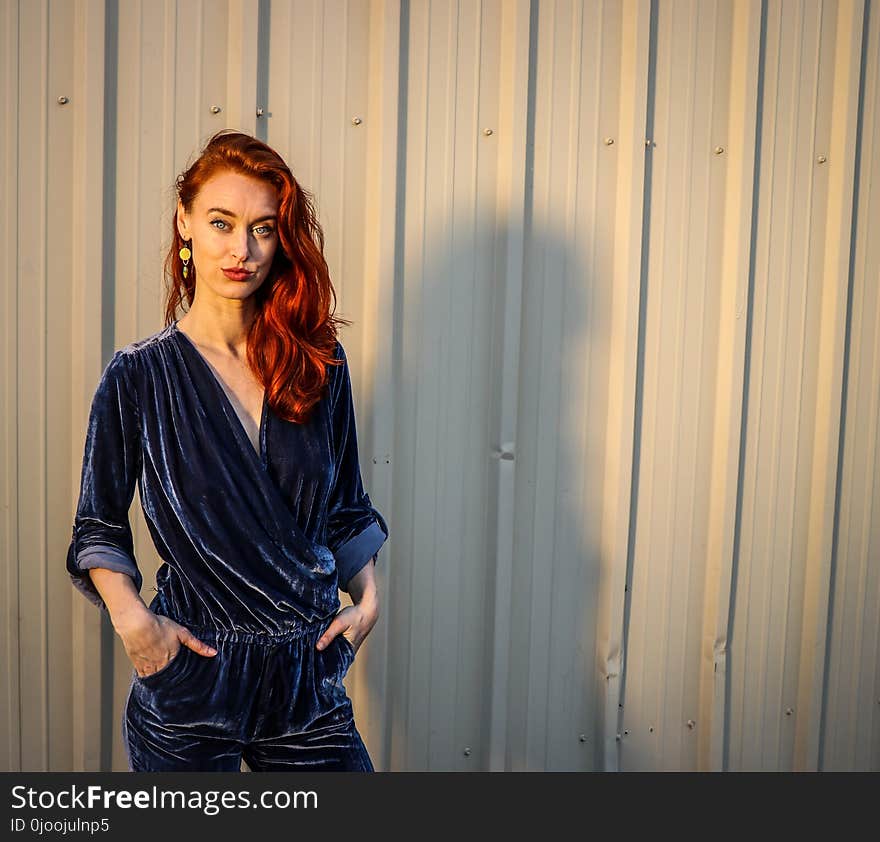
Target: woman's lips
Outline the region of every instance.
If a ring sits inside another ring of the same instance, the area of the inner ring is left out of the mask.
[[[222,269],[223,273],[232,280],[241,281],[245,280],[251,277],[255,273],[244,270],[234,269]]]

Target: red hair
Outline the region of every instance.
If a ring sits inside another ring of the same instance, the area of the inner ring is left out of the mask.
[[[270,183],[276,190],[279,201],[277,228],[279,239],[271,270],[254,296],[257,309],[247,337],[247,363],[265,389],[269,405],[278,416],[297,423],[305,422],[322,396],[327,377],[327,366],[342,364],[335,356],[338,326],[352,322],[334,315],[337,298],[323,253],[324,239],[309,192],[300,186],[279,154],[265,143],[247,134],[227,129],[213,135],[193,164],[176,178],[176,192],[187,212],[205,183],[220,171],[229,170]],[[178,232],[175,213],[172,222],[172,240],[165,260],[166,292],[165,321],[167,327],[175,320],[185,298],[189,308],[195,297],[196,272],[193,265],[184,279],[178,252],[186,244]]]

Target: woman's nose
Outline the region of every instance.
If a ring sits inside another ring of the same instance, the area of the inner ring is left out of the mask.
[[[239,238],[237,242],[234,243],[231,254],[234,259],[243,261],[248,257],[248,239],[246,233],[244,237]]]

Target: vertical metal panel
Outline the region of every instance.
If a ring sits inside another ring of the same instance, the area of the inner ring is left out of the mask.
[[[736,3],[731,14],[730,81],[726,133],[717,139],[722,151],[712,151],[726,156],[723,218],[715,223],[723,228],[723,244],[718,276],[717,356],[714,393],[715,415],[713,419],[705,551],[705,588],[699,674],[699,706],[697,716],[697,763],[699,768],[717,771],[724,769],[727,728],[728,657],[734,561],[737,533],[740,445],[743,430],[741,405],[746,366],[747,317],[754,204],[755,140],[757,134],[761,60],[762,3],[755,1]]]
[[[628,581],[632,514],[632,466],[635,454],[634,430],[639,366],[638,356],[641,310],[642,249],[646,170],[645,145],[651,51],[651,26],[650,3],[644,1],[626,3],[622,9],[619,106],[618,126],[621,157],[617,178],[615,217],[616,234],[613,238],[611,277],[612,291],[607,313],[608,349],[608,382],[603,483],[600,491],[603,502],[596,587],[599,593],[596,622],[596,668],[593,678],[597,695],[596,739],[594,768],[611,771],[619,769],[620,714],[625,661],[626,591]]]
[[[27,109],[27,119],[20,123],[18,167],[27,175],[28,188],[19,194],[19,221],[26,234],[16,243],[19,257],[16,323],[32,329],[17,329],[17,358],[27,360],[37,376],[18,377],[16,440],[25,429],[37,434],[27,442],[15,441],[17,458],[29,468],[18,473],[18,531],[19,601],[25,608],[19,616],[21,766],[26,770],[48,767],[48,673],[47,654],[46,573],[44,513],[45,425],[45,381],[46,361],[44,333],[33,326],[45,326],[45,289],[48,236],[46,218],[50,82],[49,41],[49,13],[47,2],[23,5],[19,10],[19,42],[30,46],[21,52],[18,97]]]
[[[0,399],[5,410],[0,418],[0,560],[2,564],[2,610],[0,614],[0,658],[5,666],[0,673],[0,762],[5,770],[21,769],[20,670],[19,574],[19,556],[18,413],[11,408],[18,406],[18,295],[17,280],[20,274],[18,242],[20,213],[19,204],[20,142],[19,89],[21,72],[20,19],[18,4],[8,2],[2,5],[0,36],[0,89],[2,93],[2,122],[0,126],[0,171],[2,175],[2,249],[0,279],[2,286],[2,353],[0,357]]]
[[[736,573],[731,666],[729,767],[736,769],[814,768],[818,729],[817,700],[823,681],[823,638],[815,636],[819,612],[827,612],[827,579],[836,476],[843,328],[846,293],[846,260],[839,257],[837,238],[849,235],[851,207],[854,109],[860,47],[859,4],[825,4],[817,15],[809,5],[769,6],[766,20],[764,87],[758,187],[751,332],[739,550]]]
[[[395,286],[397,250],[398,142],[400,127],[400,10],[398,0],[376,0],[370,4],[366,160],[369,164],[365,178],[362,332],[358,426],[360,457],[374,504],[378,506],[389,523],[394,520],[393,497],[395,414],[395,340],[390,316],[395,310]],[[382,623],[371,632],[371,645],[359,648],[360,663],[353,664],[347,685],[354,700],[360,729],[378,769],[390,769],[395,717],[401,697],[400,658],[394,656],[405,638],[394,634],[389,617],[405,618],[405,613],[391,613],[389,609],[408,604],[391,557],[395,541],[393,533],[380,553],[376,577],[382,608]],[[394,599],[403,592],[404,599]]]
[[[609,645],[598,641],[599,596],[604,424],[597,421],[607,414],[609,384],[607,375],[615,334],[610,333],[613,282],[625,284],[637,275],[617,274],[627,259],[613,250],[617,237],[625,250],[639,235],[641,218],[630,214],[631,185],[618,177],[618,157],[627,162],[635,147],[643,159],[642,129],[621,106],[621,87],[629,85],[627,70],[646,60],[644,39],[639,37],[638,4],[556,2],[540,5],[534,18],[534,149],[526,233],[520,357],[518,364],[519,394],[516,452],[517,467],[512,600],[509,769],[593,769],[601,757],[595,725],[601,683],[596,681],[596,657],[612,658]],[[618,606],[605,613],[605,622],[621,621],[622,589],[606,596]],[[617,706],[604,712],[616,723]],[[601,635],[606,639],[616,633],[606,626]],[[619,200],[623,213],[614,214]],[[625,124],[631,134],[619,134]]]
[[[257,49],[259,18],[259,0],[229,0],[227,50],[226,123],[250,134],[256,134],[257,116],[257,87],[258,65]]]
[[[652,124],[648,126],[645,154],[650,157],[643,329],[635,508],[621,741],[621,766],[625,769],[697,768],[699,691],[702,670],[713,665],[702,658],[701,633],[707,584],[705,564],[713,474],[711,470],[716,409],[724,415],[729,407],[715,404],[721,315],[728,316],[731,308],[722,306],[719,273],[725,240],[749,237],[749,226],[724,229],[728,161],[745,153],[741,145],[728,145],[734,8],[729,3],[685,2],[660,3],[657,14],[655,75],[652,80]]]
[[[498,97],[507,107],[498,110],[498,187],[495,235],[497,244],[496,263],[498,294],[492,329],[492,371],[498,372],[489,394],[490,435],[489,442],[492,460],[488,480],[486,556],[489,567],[484,634],[491,635],[491,661],[484,673],[490,682],[491,697],[485,709],[483,732],[488,739],[486,768],[493,771],[505,770],[508,763],[509,682],[513,654],[511,649],[514,537],[513,523],[516,491],[515,451],[519,381],[517,367],[511,363],[519,358],[524,268],[525,223],[527,210],[527,148],[531,95],[530,80],[531,35],[530,4],[524,0],[502,6]]]
[[[846,316],[850,286],[855,159],[858,125],[861,46],[863,42],[864,3],[860,0],[823,8],[823,28],[827,19],[829,36],[820,73],[821,96],[829,101],[828,123],[817,122],[814,152],[817,164],[832,164],[821,172],[827,197],[820,221],[823,230],[813,270],[821,280],[820,316],[815,350],[816,362],[815,432],[812,444],[811,480],[805,565],[805,591],[801,633],[794,746],[792,768],[818,770],[821,746],[821,721],[826,682],[829,604],[834,531],[836,527],[844,362],[847,339]],[[834,152],[823,154],[824,147]]]
[[[210,134],[226,125],[262,133],[315,196],[341,312],[355,322],[342,337],[351,355],[364,482],[393,530],[378,567],[383,615],[346,682],[377,769],[868,769],[880,767],[880,634],[877,512],[880,285],[878,243],[880,16],[875,2],[611,0],[334,0],[79,0],[75,3],[2,1],[0,153],[5,212],[0,517],[4,594],[0,647],[7,665],[0,688],[0,748],[6,768],[126,768],[118,726],[131,668],[121,644],[63,574],[89,400],[112,350],[161,326],[161,262],[171,229],[174,178]],[[131,512],[147,592],[158,560],[137,502]]]
[[[71,344],[71,296],[69,285],[56,284],[55,279],[68,277],[75,253],[73,218],[77,193],[74,137],[84,128],[76,119],[77,111],[53,102],[53,93],[65,94],[85,60],[70,35],[82,19],[75,4],[50,2],[48,20],[48,78],[46,154],[45,239],[41,244],[45,255],[46,283],[36,285],[42,312],[33,311],[26,316],[35,324],[44,323],[45,333],[39,337],[40,352],[35,355],[44,372],[38,380],[42,393],[31,409],[36,415],[23,429],[38,435],[28,444],[40,452],[25,453],[25,462],[33,472],[33,480],[41,485],[42,509],[40,527],[30,548],[41,558],[41,600],[45,607],[45,630],[37,637],[44,636],[46,681],[45,715],[47,724],[45,764],[51,769],[69,768],[72,762],[70,735],[71,684],[59,679],[73,658],[69,630],[71,601],[68,586],[54,574],[54,560],[65,555],[68,535],[58,534],[48,525],[64,518],[68,508],[67,487],[58,488],[50,479],[49,467],[58,464],[68,452],[66,412],[70,412],[66,385],[69,372],[56,364],[68,359],[66,352]],[[71,90],[71,100],[83,91]],[[30,564],[26,556],[20,560]]]
[[[880,214],[880,7],[875,3],[869,4],[862,51],[861,134],[858,140],[849,337],[845,398],[843,448],[830,620],[821,768],[838,771],[880,769],[880,562],[880,429],[880,389],[877,382],[880,363],[880,242],[876,235]]]
[[[492,281],[495,262],[496,136],[481,130],[498,126],[499,3],[412,3],[404,33],[408,60],[402,106],[405,110],[405,186],[402,191],[400,313],[397,352],[397,418],[395,490],[395,558],[407,558],[408,615],[404,702],[394,727],[401,730],[399,753],[391,754],[396,768],[480,769],[488,762],[480,725],[487,699],[486,658],[491,641],[487,638],[485,538],[488,454],[487,439],[491,324],[497,292]]]

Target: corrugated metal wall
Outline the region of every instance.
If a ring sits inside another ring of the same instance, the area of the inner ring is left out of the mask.
[[[356,321],[343,338],[352,361],[364,482],[393,531],[379,566],[384,612],[347,679],[359,725],[379,769],[880,769],[880,86],[880,5],[874,0],[481,0],[164,0],[1,0],[2,354],[0,369],[0,544],[3,578],[0,626],[0,765],[9,770],[126,768],[118,727],[131,667],[113,631],[71,587],[64,571],[89,402],[112,350],[161,328],[161,256],[170,232],[174,177],[211,132],[230,125],[258,134],[277,148],[316,197],[342,313]],[[131,512],[148,588],[158,560],[137,501]]]

